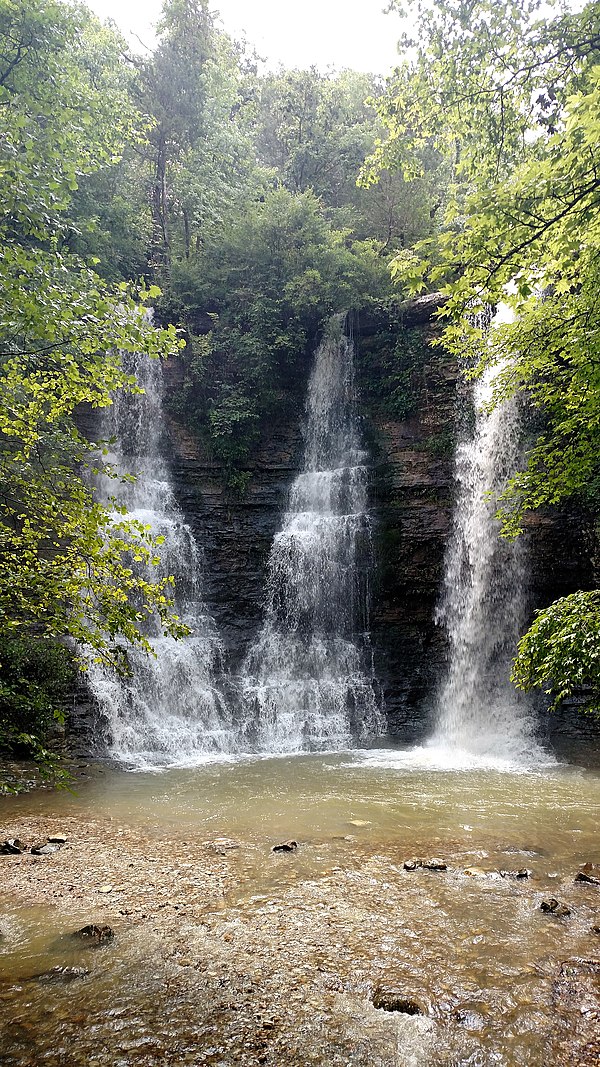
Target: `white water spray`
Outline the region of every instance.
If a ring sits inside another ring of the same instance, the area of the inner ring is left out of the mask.
[[[340,321],[334,322],[317,352],[309,384],[306,411],[304,468],[291,487],[286,515],[271,549],[265,623],[246,660],[241,681],[245,714],[243,732],[249,744],[258,751],[285,752],[324,748],[340,748],[367,741],[383,732],[383,716],[376,696],[368,645],[369,578],[371,549],[371,528],[367,505],[367,457],[361,447],[355,404],[353,342],[343,335]]]
[[[121,482],[104,476],[99,479],[98,492],[106,502],[112,497],[127,508],[130,517],[149,525],[154,535],[164,537],[160,567],[148,566],[148,578],[172,574],[176,578],[175,611],[192,632],[189,637],[179,640],[161,635],[158,619],[149,622],[147,634],[157,657],[133,649],[128,655],[131,677],[124,679],[109,669],[92,663],[87,673],[90,685],[108,729],[110,755],[139,767],[191,763],[232,750],[233,738],[230,715],[218,683],[222,672],[222,650],[216,627],[202,600],[199,547],[175,500],[169,469],[160,450],[163,430],[163,373],[160,361],[143,356],[123,356],[125,371],[135,375],[144,395],[117,394],[111,407],[104,410],[101,436],[114,439],[113,452],[106,459],[119,473],[134,475],[135,481]]]
[[[474,386],[476,421],[473,436],[459,442],[454,470],[458,489],[453,529],[446,555],[445,587],[437,618],[447,631],[450,649],[449,666],[437,698],[435,732],[428,745],[449,753],[461,752],[491,760],[523,765],[549,759],[534,740],[535,722],[528,699],[514,689],[510,681],[510,664],[523,628],[526,606],[526,551],[521,539],[511,544],[499,538],[499,523],[494,517],[498,494],[519,463],[521,431],[518,401],[511,399],[487,411],[498,369],[492,366]],[[511,311],[501,306],[490,328],[511,320]]]

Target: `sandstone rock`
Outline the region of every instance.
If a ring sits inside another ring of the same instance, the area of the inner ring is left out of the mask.
[[[362,828],[367,827],[372,825],[371,821],[366,820],[356,819],[352,819],[348,821],[350,826],[351,825],[355,827]]]
[[[284,852],[295,852],[298,847],[298,843],[294,840],[289,840],[273,846],[272,847],[271,851],[275,853]]]
[[[373,997],[373,1004],[375,1008],[384,1010],[390,1012],[397,1012],[408,1015],[424,1015],[427,1013],[421,1003],[412,997],[408,997],[405,993],[395,988],[383,986],[378,986],[375,991]]]
[[[405,871],[414,871],[423,866],[422,861],[415,859],[405,860],[403,866]]]
[[[571,910],[564,904],[554,898],[550,898],[547,900],[543,900],[540,905],[540,909],[544,912],[549,913],[561,918],[569,916],[571,914]]]
[[[575,882],[584,882],[596,885],[600,885],[600,864],[596,864],[588,862],[581,867],[575,878]]]
[[[91,945],[95,946],[108,943],[114,939],[114,932],[110,926],[106,925],[99,926],[95,924],[89,924],[74,932],[73,937],[77,938]]]
[[[22,854],[27,848],[26,844],[18,839],[6,839],[0,847],[0,854]]]
[[[57,834],[48,837],[48,842],[54,844],[64,844],[67,842],[67,838],[65,835]]]

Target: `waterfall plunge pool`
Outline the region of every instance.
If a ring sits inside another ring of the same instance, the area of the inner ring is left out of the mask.
[[[0,1042],[5,1064],[298,1064],[507,1064],[577,1063],[577,1049],[599,1027],[593,1016],[598,996],[600,887],[573,882],[581,863],[599,860],[600,773],[558,764],[520,775],[491,769],[431,769],[421,751],[380,750],[234,761],[155,773],[129,773],[113,765],[92,766],[74,795],[42,792],[0,800],[3,834],[31,842],[62,831],[68,843],[53,856],[0,856],[3,893],[0,908]],[[423,1017],[374,1009],[373,991],[381,985],[399,990],[422,1006]],[[111,923],[116,941],[95,951],[73,940],[71,932],[88,922]],[[89,973],[68,983],[33,978],[54,967],[85,967]],[[448,871],[404,871],[405,858],[443,858]],[[540,910],[540,901],[554,897],[572,910],[563,920]],[[297,853],[272,854],[271,846],[291,837],[299,842]],[[528,879],[501,873],[528,868]]]

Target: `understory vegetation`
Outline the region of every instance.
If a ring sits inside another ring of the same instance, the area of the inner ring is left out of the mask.
[[[0,378],[0,746],[40,756],[38,737],[62,711],[77,647],[120,668],[127,643],[149,649],[143,620],[157,614],[164,632],[179,638],[186,632],[173,610],[169,578],[142,578],[131,561],[158,562],[161,543],[146,526],[98,502],[92,475],[106,466],[106,444],[90,442],[80,429],[80,411],[108,406],[115,389],[136,390],[119,354],[136,351],[181,360],[182,383],[173,402],[178,417],[199,436],[239,492],[249,484],[251,452],[275,413],[297,415],[311,351],[328,317],[352,308],[392,307],[408,295],[440,290],[446,295],[441,344],[477,374],[496,364],[495,403],[520,391],[541,414],[543,429],[529,444],[526,466],[511,479],[498,506],[505,537],[519,536],[531,510],[575,499],[596,515],[600,514],[600,4],[589,2],[577,13],[527,0],[438,0],[414,5],[419,29],[388,82],[357,72],[263,71],[255,54],[226,34],[204,0],[165,0],[155,51],[135,55],[112,25],[102,25],[85,6],[54,0],[0,0],[0,186]],[[583,590],[544,610],[521,642],[513,676],[517,687],[547,689],[558,701],[578,690],[600,711],[600,604],[597,590]],[[390,357],[386,381],[372,384],[395,417],[411,414],[415,356],[406,340]],[[515,322],[487,334],[477,313],[501,300],[514,306]]]

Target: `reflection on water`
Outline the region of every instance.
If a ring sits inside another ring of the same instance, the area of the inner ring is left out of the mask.
[[[75,796],[40,794],[2,800],[3,828],[7,833],[13,819],[50,813],[73,827],[94,820],[138,839],[183,881],[190,879],[203,842],[224,835],[240,843],[220,860],[227,876],[227,893],[218,909],[209,898],[194,911],[157,911],[146,924],[135,925],[116,903],[110,919],[119,933],[114,945],[92,951],[67,936],[82,923],[67,907],[23,910],[7,903],[0,908],[0,1036],[8,1064],[152,1064],[157,1063],[382,1064],[544,1064],[557,1027],[556,974],[563,960],[598,957],[598,937],[590,932],[598,920],[599,888],[574,885],[573,875],[583,861],[598,862],[597,828],[600,809],[600,778],[596,773],[557,765],[518,775],[466,764],[450,771],[427,750],[381,751],[213,763],[191,770],[130,774],[107,766],[96,769]],[[375,1011],[370,1002],[375,984],[394,984],[422,1001],[436,1031],[410,1030],[406,1018]],[[67,984],[39,985],[31,976],[56,965],[86,967],[90,975]],[[545,895],[565,900],[573,914],[564,922],[542,914],[538,906]],[[404,872],[404,858],[442,856],[449,870]],[[270,845],[291,836],[301,845],[294,856],[273,856]],[[532,872],[528,880],[498,874],[526,867]],[[403,1059],[407,1041],[417,1059]]]

